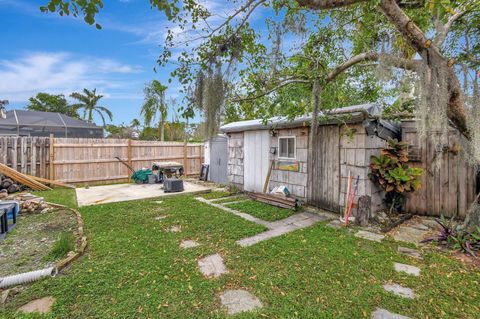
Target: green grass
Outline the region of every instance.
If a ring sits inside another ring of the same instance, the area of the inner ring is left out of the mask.
[[[208,200],[214,199],[221,198],[233,195],[233,193],[226,191],[213,191],[211,192],[199,195],[198,196]]]
[[[49,254],[46,257],[47,260],[51,260],[52,261],[57,260],[66,256],[70,251],[74,251],[75,247],[75,236],[71,233],[70,233],[65,232],[60,234],[59,238],[58,238]]]
[[[116,203],[80,208],[85,221],[85,229],[89,242],[87,253],[59,276],[35,283],[19,293],[0,313],[1,318],[22,318],[14,312],[19,306],[32,299],[50,295],[56,298],[52,313],[41,318],[227,318],[225,312],[219,308],[218,294],[225,289],[246,289],[256,295],[265,307],[255,312],[241,314],[233,318],[370,318],[371,312],[379,307],[414,318],[477,318],[480,310],[478,302],[479,294],[480,272],[431,250],[426,253],[422,262],[397,254],[397,244],[393,242],[376,243],[357,238],[347,231],[330,229],[323,223],[245,248],[236,245],[235,240],[264,231],[263,227],[246,221],[236,216],[197,201],[192,196],[167,197],[160,206],[151,200]],[[218,251],[224,257],[229,273],[217,279],[206,279],[198,272],[196,259]],[[412,288],[418,296],[415,300],[402,299],[384,291],[382,285],[391,282]],[[394,261],[420,266],[423,272],[419,278],[393,271]],[[185,250],[179,249],[179,242],[187,237],[203,244],[196,248]],[[182,233],[172,233],[163,231],[174,225],[181,225]],[[153,218],[161,214],[169,217],[160,221]]]
[[[240,203],[226,204],[224,205],[230,208],[244,212],[261,219],[268,221],[274,221],[286,218],[296,213],[295,211],[288,209],[281,208],[277,207],[264,203],[252,200],[248,200]]]
[[[234,196],[217,200],[214,202],[217,204],[222,204],[237,201],[246,200],[247,198],[247,197],[243,195],[238,195],[240,196]]]
[[[45,201],[60,204],[72,208],[77,208],[76,193],[74,189],[66,188],[56,188],[50,191],[36,191],[32,193],[37,196],[43,197]]]

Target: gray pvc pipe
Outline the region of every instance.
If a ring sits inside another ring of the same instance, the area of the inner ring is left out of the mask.
[[[41,278],[56,275],[56,267],[50,267],[44,269],[23,273],[0,278],[0,289],[2,289],[21,284],[24,284],[40,280]]]

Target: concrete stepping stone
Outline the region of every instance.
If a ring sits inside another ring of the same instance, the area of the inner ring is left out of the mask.
[[[315,214],[309,213],[302,213],[296,214],[281,220],[271,223],[271,229],[267,231],[260,233],[256,235],[238,240],[236,243],[243,247],[247,247],[266,240],[283,235],[290,232],[300,229],[308,227],[318,222],[326,219],[326,217]]]
[[[370,232],[362,230],[361,230],[356,233],[355,232],[355,237],[356,237],[373,241],[379,242],[383,241],[382,240],[385,236],[383,235]]]
[[[184,249],[192,248],[200,246],[201,245],[197,242],[193,240],[182,240],[180,244],[180,247]]]
[[[413,266],[405,264],[395,262],[394,265],[394,269],[398,272],[404,272],[410,275],[416,276],[420,276],[420,268]]]
[[[412,289],[404,287],[398,284],[386,284],[382,287],[387,291],[390,292],[398,296],[410,299],[414,299],[415,295]]]
[[[204,276],[209,277],[217,278],[224,274],[228,273],[226,267],[223,262],[223,258],[217,253],[203,258],[198,260],[198,266],[200,270]]]
[[[411,318],[401,315],[390,312],[387,310],[379,308],[378,308],[372,313],[371,318],[372,319],[409,319]]]
[[[340,220],[336,219],[331,221],[325,226],[335,229],[341,229],[344,224]]]
[[[162,204],[164,202],[161,200],[156,200],[158,201],[154,201],[154,203],[158,204]]]
[[[169,230],[169,232],[176,233],[181,232],[181,226],[176,225],[172,226]]]
[[[168,215],[160,215],[153,218],[156,220],[160,220],[164,219],[168,217]]]
[[[228,315],[233,315],[238,313],[251,311],[257,309],[262,308],[262,304],[259,299],[252,294],[247,291],[243,290],[227,290],[220,294],[220,299],[222,306],[226,307]]]
[[[38,313],[42,313],[42,314],[51,312],[51,308],[54,302],[55,302],[55,298],[54,298],[50,296],[31,301],[28,303],[19,308],[19,311],[26,313],[32,313],[36,312]]]
[[[255,217],[246,213],[240,212],[236,210],[232,209],[221,204],[214,203],[205,199],[201,197],[196,197],[195,199],[201,202],[220,209],[233,214],[246,220],[249,221],[259,224],[271,229],[271,223]]]
[[[407,256],[421,260],[423,260],[423,258],[420,252],[417,250],[405,247],[398,246],[398,252]]]
[[[401,225],[393,234],[393,238],[397,241],[411,243],[417,245],[427,236],[428,236],[429,231],[422,230],[412,227],[404,225]]]

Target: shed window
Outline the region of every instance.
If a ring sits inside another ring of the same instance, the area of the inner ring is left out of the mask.
[[[292,137],[279,137],[279,158],[290,159],[295,159],[296,155],[295,153],[296,145],[296,139],[293,135]]]

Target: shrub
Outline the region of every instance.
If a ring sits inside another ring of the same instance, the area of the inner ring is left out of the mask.
[[[427,238],[421,242],[434,242],[452,249],[458,250],[476,257],[477,252],[480,251],[480,227],[474,228],[470,231],[460,225],[455,224],[452,220],[447,220],[442,215],[441,219],[436,219],[436,221],[441,227],[438,233],[435,237]]]
[[[391,207],[390,211],[394,210],[398,211],[402,208],[405,193],[412,192],[420,189],[421,185],[419,177],[424,171],[420,168],[409,167],[408,162],[408,144],[405,142],[399,142],[393,139],[389,139],[387,148],[382,149],[380,157],[372,156],[371,158],[369,178],[386,192],[385,202]]]

